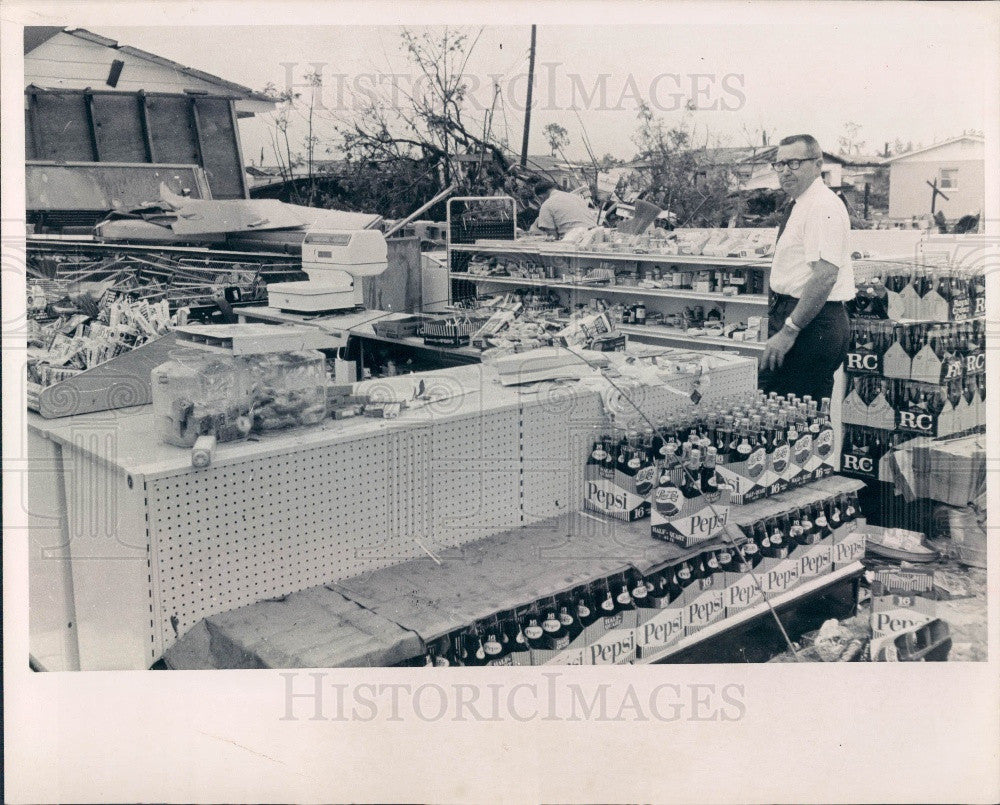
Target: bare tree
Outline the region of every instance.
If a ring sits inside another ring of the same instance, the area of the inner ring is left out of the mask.
[[[668,126],[662,118],[655,117],[648,105],[642,104],[638,113],[639,124],[633,139],[638,148],[635,160],[642,166],[623,179],[621,190],[635,192],[673,213],[681,226],[724,226],[739,213],[741,205],[738,197],[732,193],[736,186],[730,166],[713,161],[707,145],[695,146],[693,125],[688,114],[678,125]]]
[[[844,132],[838,139],[838,151],[840,155],[851,156],[860,154],[866,144],[865,140],[860,139],[861,125],[853,122],[848,122],[844,124]]]
[[[567,129],[555,122],[547,124],[543,129],[543,132],[549,145],[553,157],[562,154],[563,150],[569,142],[569,138]]]

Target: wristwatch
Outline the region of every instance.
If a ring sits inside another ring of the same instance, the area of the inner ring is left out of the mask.
[[[802,330],[802,328],[795,324],[791,316],[790,316],[785,319],[784,326],[789,328],[797,336]]]

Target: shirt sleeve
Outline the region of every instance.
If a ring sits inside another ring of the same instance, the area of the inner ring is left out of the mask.
[[[827,204],[816,204],[804,220],[803,233],[804,261],[808,263],[823,259],[840,267],[845,251],[845,243],[848,236],[849,224],[844,210],[838,210]]]
[[[553,206],[547,202],[544,202],[541,207],[535,225],[536,227],[543,228],[550,230],[556,230],[557,226],[553,212]]]

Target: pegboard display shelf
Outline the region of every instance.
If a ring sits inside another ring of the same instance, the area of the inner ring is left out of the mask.
[[[221,444],[208,468],[193,469],[189,450],[157,444],[151,407],[96,413],[51,422],[29,414],[29,455],[53,455],[61,493],[38,503],[38,514],[60,524],[66,576],[61,583],[75,616],[68,639],[79,643],[78,669],[144,669],[204,617],[419,558],[441,554],[485,537],[555,516],[576,507],[588,439],[606,423],[599,393],[581,385],[543,384],[526,388],[502,387],[491,364],[475,364],[427,374],[366,382],[408,398],[410,384],[465,390],[464,394],[405,412],[394,420],[359,418],[270,434],[251,442]],[[756,378],[752,359],[716,354],[717,371],[703,389],[705,405],[750,391]],[[643,394],[643,408],[658,417],[692,404],[685,394],[668,394],[658,387]]]

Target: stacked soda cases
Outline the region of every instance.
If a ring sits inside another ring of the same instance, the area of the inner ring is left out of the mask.
[[[743,505],[829,475],[833,473],[833,432],[829,416],[829,399],[816,400],[758,392],[745,404],[731,408],[718,407],[695,419],[664,421],[645,431],[609,431],[594,441],[584,474],[584,509],[627,522],[651,516],[653,537],[690,545],[714,536],[724,528],[729,504]]]
[[[984,429],[985,421],[986,382],[985,371],[985,290],[983,273],[915,267],[894,271],[859,286],[858,295],[852,304],[852,337],[845,364],[846,384],[842,418],[844,429],[841,468],[844,473],[878,478],[881,458],[891,449],[917,436],[942,437]]]
[[[435,666],[541,665],[548,664],[597,665],[627,664],[652,657],[712,624],[831,571],[857,561],[865,553],[864,536],[857,531],[858,507],[855,494],[839,495],[741,527],[742,535],[735,543],[719,547],[642,575],[635,568],[482,620],[433,642],[416,664]]]

